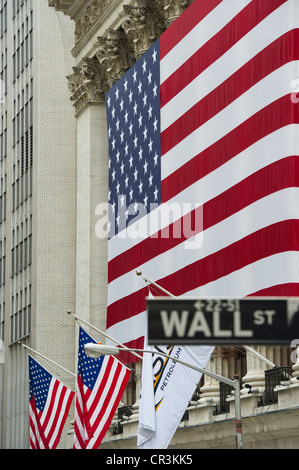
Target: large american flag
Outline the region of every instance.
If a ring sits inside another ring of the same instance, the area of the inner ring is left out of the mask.
[[[299,283],[298,156],[298,127],[299,115],[298,100],[294,99],[294,83],[299,76],[299,5],[297,0],[195,0],[106,95],[109,142],[109,243],[107,331],[112,337],[129,346],[142,348],[144,332],[147,288],[141,277],[136,276],[137,269],[176,296],[209,296],[299,295]],[[187,246],[188,233],[179,234],[179,228],[184,228],[191,219],[197,233],[191,245]],[[167,210],[172,203],[183,209],[174,212],[174,220],[170,219]],[[195,223],[197,215],[202,224]]]
[[[70,407],[75,393],[69,389],[54,377],[33,358],[29,355],[29,377],[30,397],[29,408],[30,430],[30,449],[56,449],[59,442]]]
[[[79,335],[78,370],[76,393],[75,419],[74,426],[74,449],[97,449],[105,435],[118,406],[130,376],[130,370],[116,358],[112,356],[102,356],[98,359],[94,359],[87,356],[84,349],[85,344],[97,342],[80,326]]]

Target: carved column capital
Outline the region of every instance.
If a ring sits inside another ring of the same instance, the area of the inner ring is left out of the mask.
[[[165,23],[166,28],[176,20],[183,12],[186,8],[190,6],[193,1],[194,0],[155,0],[163,15]]]
[[[95,45],[96,49],[96,55],[106,80],[109,88],[121,78],[134,63],[134,57],[133,50],[131,49],[124,32],[112,30],[108,30],[106,37],[98,37],[98,41]]]
[[[73,74],[67,76],[69,89],[71,93],[71,102],[73,100],[77,115],[88,103],[105,103],[105,94],[108,88],[103,78],[103,74],[99,63],[96,58],[89,58],[87,57],[83,59],[83,63],[81,67],[73,67]]]
[[[152,0],[136,0],[134,5],[124,5],[122,14],[120,15],[122,19],[122,26],[133,48],[135,59],[138,60],[141,56],[163,32],[164,28],[164,23],[159,10],[156,5]]]

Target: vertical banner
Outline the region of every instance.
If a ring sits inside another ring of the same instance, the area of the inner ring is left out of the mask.
[[[139,449],[166,449],[168,446],[181,420],[195,391],[197,385],[201,378],[202,374],[173,360],[178,359],[201,368],[205,368],[208,362],[213,349],[209,346],[192,347],[186,346],[180,346],[162,347],[154,346],[150,347],[147,345],[146,349],[152,349],[154,354],[146,354],[143,361],[141,399],[140,398],[139,416],[138,437],[137,444]],[[169,359],[159,355],[159,351],[171,356]]]

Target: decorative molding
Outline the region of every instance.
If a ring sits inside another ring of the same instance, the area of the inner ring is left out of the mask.
[[[148,31],[149,40],[155,41],[163,31],[178,18],[185,9],[190,6],[193,0],[135,0],[134,5],[124,5],[124,12],[122,15],[124,28],[133,39],[136,51],[135,53],[139,59],[141,54],[139,51],[145,52],[147,43],[146,37],[142,37],[142,30],[149,28]],[[75,45],[77,45],[89,32],[96,23],[99,18],[104,15],[106,10],[111,6],[111,0],[92,0],[79,15],[75,20],[76,24],[75,29]],[[80,5],[77,0],[48,0],[49,6],[70,15],[74,20],[74,9]]]
[[[97,20],[100,17],[111,2],[111,0],[93,0],[87,7],[80,15],[76,21],[75,34],[75,43],[77,44],[90,29]]]
[[[68,13],[68,12],[75,2],[75,0],[48,0],[48,3],[50,7],[54,7],[57,11],[61,11],[66,14]]]
[[[73,101],[75,108],[77,114],[83,110],[89,103],[105,103],[105,94],[108,89],[103,78],[102,70],[98,61],[96,58],[89,58],[85,57],[83,61],[82,67],[73,67],[73,74],[67,76],[68,84],[71,95],[71,101]]]
[[[86,57],[81,62],[80,67],[73,67],[73,73],[67,77],[72,100],[77,114],[83,110],[88,103],[105,103],[105,94],[126,72],[142,55],[174,20],[191,4],[193,0],[135,0],[132,5],[127,4],[123,5],[123,11],[119,16],[122,27],[118,30],[107,29],[105,35],[99,37],[93,47],[92,58]],[[111,3],[111,0],[93,0],[79,16],[76,22],[76,43],[83,40],[88,34]],[[49,0],[57,8],[74,2],[69,1]]]

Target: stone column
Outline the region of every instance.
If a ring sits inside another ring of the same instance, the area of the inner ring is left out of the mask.
[[[212,400],[216,403],[219,403],[220,396],[219,393],[219,382],[215,379],[207,375],[204,375],[204,385],[200,389],[200,397],[198,401],[198,405],[204,405],[208,403],[208,402]],[[221,374],[221,361],[219,361],[219,348],[215,346],[215,349],[206,367],[207,370],[214,373]]]
[[[238,355],[236,349],[226,346],[217,346],[214,350],[206,369],[217,374],[230,379],[233,379],[234,375],[239,372],[236,359]],[[210,377],[206,375],[204,377],[204,385],[200,389],[200,397],[198,401],[199,404],[204,404],[208,402],[206,401],[212,399],[215,403],[219,403],[220,399],[220,388],[219,381]]]
[[[135,421],[137,420],[138,421],[139,410],[139,406],[141,390],[141,385],[142,365],[142,360],[139,361],[134,364],[135,370],[135,378],[136,396],[136,400],[132,407],[133,411],[132,415],[131,416],[131,420]]]
[[[104,97],[106,87],[98,60],[94,58],[85,58],[81,67],[74,68],[74,73],[68,77],[69,87],[72,94],[71,99],[74,103],[77,120],[77,245],[76,314],[82,317],[101,330],[105,330],[106,326],[107,272],[107,238],[100,239],[96,233],[96,225],[99,215],[96,211],[99,204],[108,202],[108,146],[106,116],[106,111]]]
[[[246,355],[247,369],[247,373],[242,379],[243,384],[243,389],[241,390],[241,394],[248,394],[248,389],[244,388],[246,383],[249,385],[260,393],[264,392],[265,386],[265,370],[270,368],[271,366],[261,359],[257,357],[252,353],[247,351]],[[264,346],[256,346],[251,348],[256,351],[274,364],[279,365],[280,363],[279,351],[276,348]]]

